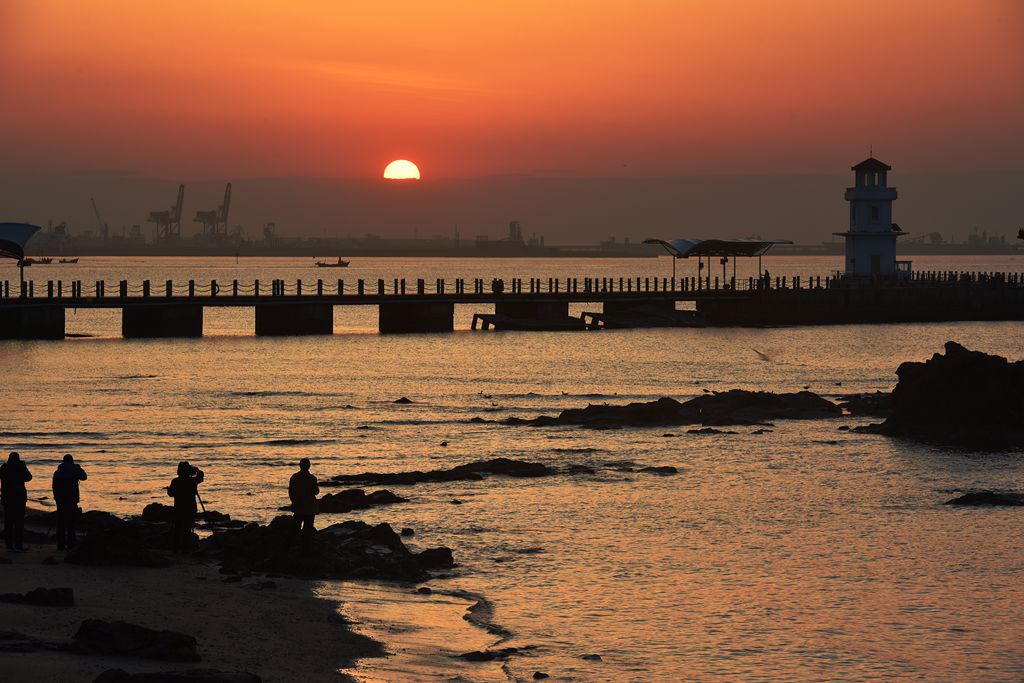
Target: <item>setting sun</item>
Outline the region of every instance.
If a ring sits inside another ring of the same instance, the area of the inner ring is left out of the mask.
[[[393,161],[386,166],[383,176],[386,179],[398,180],[413,179],[420,180],[420,172],[416,164],[407,160],[402,159]]]

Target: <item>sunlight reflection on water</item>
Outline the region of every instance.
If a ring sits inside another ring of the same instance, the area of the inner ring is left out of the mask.
[[[352,334],[321,338],[262,339],[249,336],[167,341],[0,342],[4,371],[1,447],[21,450],[40,483],[29,496],[45,495],[46,474],[70,451],[90,470],[83,505],[132,514],[161,495],[177,461],[186,458],[204,467],[206,505],[244,519],[270,519],[286,500],[285,484],[297,458],[309,455],[320,478],[340,473],[438,468],[496,456],[596,467],[598,474],[419,485],[398,491],[412,502],[345,516],[322,515],[320,526],[351,517],[415,528],[414,547],[451,546],[460,565],[453,578],[430,584],[485,594],[496,605],[496,620],[515,633],[509,645],[538,647],[508,665],[522,679],[540,669],[562,680],[594,681],[735,678],[754,680],[1020,679],[1024,674],[1021,513],[1012,509],[951,509],[941,505],[953,488],[1022,486],[1022,453],[996,455],[955,452],[836,429],[867,420],[779,421],[771,433],[698,436],[679,428],[595,431],[566,428],[535,429],[469,422],[474,417],[535,416],[585,404],[700,395],[704,389],[811,389],[825,395],[892,388],[900,361],[926,359],[951,338],[978,349],[1018,358],[1024,355],[1024,325],[1018,322],[723,330],[676,329],[565,333],[409,335]],[[374,599],[345,585],[337,589],[347,615],[380,630],[396,615],[415,612],[426,651],[463,627],[463,607],[395,592]],[[617,471],[604,463],[623,460],[680,468],[671,478]],[[387,678],[388,662],[369,663],[365,675]],[[469,668],[465,676],[483,678],[493,669]],[[393,632],[395,648],[415,631]],[[405,407],[392,402],[401,395],[414,401]],[[595,652],[603,661],[580,659]]]

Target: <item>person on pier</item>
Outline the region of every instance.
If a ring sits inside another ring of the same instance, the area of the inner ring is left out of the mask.
[[[0,465],[0,497],[4,510],[4,530],[6,549],[21,551],[25,549],[23,545],[24,522],[27,499],[27,492],[26,483],[32,479],[32,475],[18,453],[11,451],[7,462]]]
[[[174,498],[174,516],[173,549],[175,553],[187,553],[191,546],[194,526],[197,509],[198,485],[204,481],[204,473],[199,468],[192,466],[186,461],[178,463],[177,472],[178,476],[172,480],[167,489],[168,495]]]
[[[293,525],[289,531],[284,550],[288,551],[301,528],[301,543],[302,553],[306,555],[310,554],[312,537],[315,531],[314,522],[318,510],[317,499],[319,492],[318,479],[310,473],[311,463],[308,458],[302,458],[299,463],[300,470],[292,475],[289,482],[289,495],[294,515]]]
[[[80,495],[79,482],[87,480],[87,474],[81,466],[75,463],[72,455],[65,454],[62,462],[55,471],[52,478],[52,488],[57,517],[56,526],[58,550],[72,549],[76,542],[76,535],[75,531],[79,508]]]

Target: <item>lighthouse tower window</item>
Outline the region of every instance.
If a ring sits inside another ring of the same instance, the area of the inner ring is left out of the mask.
[[[879,219],[879,207],[875,206],[871,206],[871,221],[876,223]]]

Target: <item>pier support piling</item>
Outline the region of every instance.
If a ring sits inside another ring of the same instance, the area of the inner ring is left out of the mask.
[[[255,306],[255,331],[257,336],[322,335],[333,335],[333,305],[324,303],[293,303],[285,305],[265,304]]]
[[[454,304],[445,302],[428,303],[412,302],[396,302],[392,303],[380,303],[379,308],[379,332],[384,333],[404,333],[449,332],[454,329]]]
[[[203,307],[198,304],[168,304],[139,305],[125,306],[122,310],[122,337],[127,338],[148,338],[201,337],[203,332]]]
[[[65,315],[63,306],[20,306],[0,308],[0,339],[20,339],[27,340],[50,339],[65,339]]]

